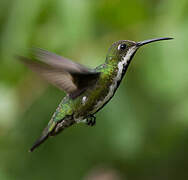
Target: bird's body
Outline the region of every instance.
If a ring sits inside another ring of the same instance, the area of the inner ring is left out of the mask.
[[[39,74],[50,82],[66,92],[67,94],[63,99],[56,110],[52,117],[47,126],[44,130],[42,135],[36,142],[30,150],[32,151],[43,142],[50,136],[54,136],[66,128],[76,123],[85,122],[91,126],[95,124],[95,115],[99,110],[103,108],[106,103],[108,103],[115,93],[127,69],[131,60],[139,47],[145,44],[156,41],[163,40],[167,40],[172,38],[160,38],[158,39],[153,39],[145,41],[139,42],[130,41],[126,40],[119,41],[113,44],[109,50],[106,59],[105,63],[99,66],[94,69],[89,69],[81,65],[44,50],[36,49],[34,53],[35,59],[38,59],[40,61],[34,61],[30,59],[23,57],[19,57],[23,63]]]
[[[54,127],[57,123],[58,124],[53,133],[54,134],[58,133],[61,130],[65,128],[63,123],[67,124],[67,120],[69,123],[71,118],[71,125],[75,123],[78,123],[84,121],[89,118],[94,116],[94,114],[100,110],[113,96],[120,83],[121,79],[122,79],[125,72],[125,68],[121,67],[119,68],[113,64],[102,64],[95,69],[95,71],[100,73],[101,74],[97,82],[91,86],[86,89],[84,93],[83,93],[79,96],[77,98],[73,99],[68,95],[64,97],[61,103],[60,103],[49,124],[50,128],[54,123]],[[59,122],[61,121],[62,123]]]

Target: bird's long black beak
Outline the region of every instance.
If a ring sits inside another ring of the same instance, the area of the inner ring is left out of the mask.
[[[162,38],[158,38],[152,39],[141,41],[136,43],[136,47],[137,45],[139,47],[149,43],[156,42],[156,41],[169,40],[174,39],[169,37],[164,37]]]

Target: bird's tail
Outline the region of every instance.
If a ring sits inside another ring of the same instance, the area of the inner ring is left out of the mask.
[[[54,136],[56,135],[63,130],[74,124],[75,124],[75,120],[71,117],[73,116],[67,116],[67,117],[58,122],[55,122],[52,118],[51,120],[48,124],[48,125],[43,131],[42,135],[34,144],[30,149],[29,151],[32,152],[40,145],[50,136]]]
[[[49,137],[49,133],[44,135],[43,135],[38,139],[37,140],[34,144],[30,149],[29,152],[33,152],[35,148],[36,148],[41,144]]]
[[[37,140],[34,144],[30,149],[29,152],[33,152],[35,149],[36,148],[40,145],[46,140],[47,140],[47,139],[51,134],[51,133],[56,125],[56,121],[55,123],[52,119],[48,124],[48,126],[44,129],[42,134],[40,138],[38,139]]]

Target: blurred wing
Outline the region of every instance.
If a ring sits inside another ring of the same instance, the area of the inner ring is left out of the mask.
[[[36,48],[34,48],[33,51],[34,56],[42,62],[51,66],[55,68],[58,68],[67,71],[67,72],[71,72],[76,73],[74,72],[80,73],[84,73],[89,74],[87,73],[92,73],[92,70],[78,63],[76,63],[72,61],[60,56],[55,54],[42,49]]]
[[[36,49],[36,56],[40,61],[33,60],[19,55],[19,59],[27,66],[40,75],[49,82],[56,86],[62,90],[63,90],[73,98],[77,97],[79,95],[86,90],[86,88],[93,84],[97,81],[100,74],[101,73],[95,72],[77,63],[68,60],[49,52],[40,49]]]

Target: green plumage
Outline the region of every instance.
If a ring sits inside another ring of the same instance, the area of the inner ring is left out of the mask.
[[[114,77],[117,73],[117,70],[115,70],[116,66],[112,66],[111,64],[104,64],[96,68],[96,71],[101,73],[101,75],[97,82],[97,83],[90,87],[81,95],[75,99],[73,99],[68,96],[65,97],[59,105],[51,120],[48,125],[49,129],[49,132],[56,130],[53,128],[55,123],[57,124],[58,122],[63,120],[64,118],[66,121],[66,117],[73,116],[76,120],[81,118],[81,120],[83,120],[87,118],[91,113],[95,114],[97,108],[96,106],[98,102],[103,100],[106,96],[109,91],[110,84],[112,83]],[[83,102],[83,98],[87,96],[87,100],[84,104]]]
[[[38,146],[46,140],[49,136],[53,136],[57,134],[66,128],[74,124],[82,121],[86,121],[88,125],[95,125],[95,115],[99,110],[103,108],[114,95],[134,55],[139,47],[146,44],[157,41],[162,40],[167,40],[172,38],[159,38],[157,39],[153,39],[140,42],[137,42],[125,40],[116,42],[111,46],[108,52],[105,63],[99,66],[94,69],[87,68],[80,64],[76,63],[52,53],[41,49],[34,49],[33,54],[34,59],[19,56],[19,59],[27,66],[40,75],[45,79],[67,93],[53,115],[47,126],[44,130],[41,137],[35,142],[30,151],[32,151]]]

